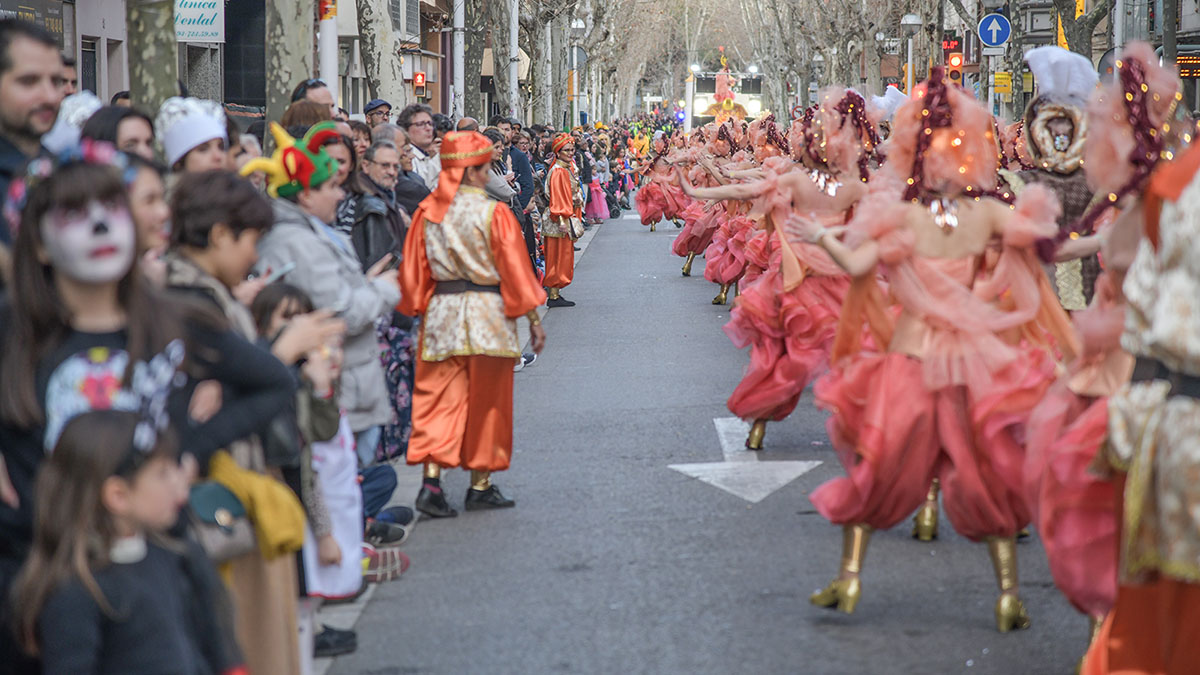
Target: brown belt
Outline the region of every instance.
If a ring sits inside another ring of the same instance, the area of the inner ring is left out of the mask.
[[[478,284],[465,280],[452,280],[448,281],[437,281],[435,285],[434,295],[459,294],[467,292],[475,292],[500,293],[500,285],[484,285]]]

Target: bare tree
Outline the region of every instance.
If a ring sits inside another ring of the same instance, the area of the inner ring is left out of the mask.
[[[407,105],[410,91],[404,85],[404,74],[399,52],[399,44],[394,32],[386,0],[356,0],[360,47],[364,71],[370,97],[386,99],[397,109]]]
[[[139,54],[139,58],[131,59],[129,66],[130,84],[130,93],[133,104],[144,110],[156,111],[163,101],[177,93],[178,73],[177,45],[175,37],[173,0],[127,0],[127,29],[130,54]]]
[[[297,83],[312,77],[314,70],[314,38],[315,4],[310,1],[298,0],[273,0],[266,4],[266,35],[267,109],[266,116],[268,120],[279,120],[290,103],[291,92]]]
[[[493,78],[496,103],[501,113],[505,115],[519,107],[519,101],[511,101],[510,74],[509,68],[511,61],[516,55],[510,53],[509,42],[509,23],[511,14],[508,0],[486,0],[486,14],[490,32],[490,41],[493,60]]]
[[[1093,53],[1092,40],[1099,22],[1109,15],[1112,0],[1094,0],[1092,8],[1079,17],[1075,16],[1076,0],[1052,0],[1070,50],[1091,58]],[[1168,10],[1174,11],[1176,3],[1172,0],[1163,3],[1165,18]],[[1176,21],[1172,18],[1169,22],[1164,21],[1164,27],[1169,23],[1173,29]],[[1164,38],[1166,33],[1164,28]]]
[[[481,89],[481,74],[485,45],[485,23],[487,19],[484,6],[484,0],[453,0],[457,2],[463,2],[465,10],[465,37],[464,60],[465,85],[463,110],[465,115],[479,119],[486,119],[487,113],[485,109]]]

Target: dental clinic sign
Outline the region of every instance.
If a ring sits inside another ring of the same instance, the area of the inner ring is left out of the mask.
[[[175,0],[175,26],[177,42],[210,43],[224,43],[224,10],[225,0]]]

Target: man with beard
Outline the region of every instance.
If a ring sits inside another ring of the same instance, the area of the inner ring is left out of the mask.
[[[43,28],[28,22],[14,19],[0,20],[0,195],[7,195],[9,184],[29,160],[42,152],[41,138],[54,126],[63,96],[63,63],[55,38]],[[0,228],[0,244],[11,245],[11,237],[8,228]]]

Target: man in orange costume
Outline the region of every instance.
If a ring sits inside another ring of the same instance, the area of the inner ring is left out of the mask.
[[[514,502],[504,497],[490,479],[491,473],[509,468],[512,445],[513,385],[514,362],[522,356],[515,319],[525,314],[531,322],[532,349],[539,354],[546,339],[535,309],[547,298],[531,269],[520,225],[508,207],[488,198],[484,190],[489,178],[492,143],[478,132],[451,132],[445,136],[440,151],[441,170],[435,191],[419,204],[406,239],[400,271],[402,298],[397,309],[407,315],[422,317],[412,405],[413,431],[407,450],[408,463],[425,465],[425,478],[416,502],[417,509],[433,518],[458,515],[444,497],[440,482],[442,468],[461,467],[471,470],[471,485],[464,500],[466,510],[512,507]]]
[[[560,290],[571,283],[573,278],[574,256],[574,238],[571,225],[572,218],[581,223],[583,201],[581,188],[575,173],[573,161],[575,146],[573,137],[565,133],[557,135],[551,147],[557,158],[548,178],[550,200],[549,213],[543,224],[546,263],[545,284],[549,292],[547,307],[570,307],[576,304],[560,296]]]

